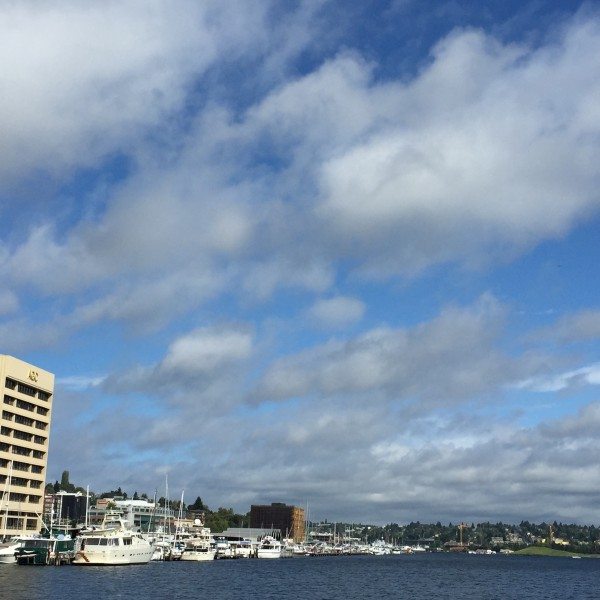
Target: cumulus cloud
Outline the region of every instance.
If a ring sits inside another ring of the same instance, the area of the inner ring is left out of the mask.
[[[60,170],[78,165],[91,165],[108,152],[132,151],[148,132],[173,116],[181,109],[195,78],[203,74],[223,52],[239,55],[257,42],[261,34],[266,3],[256,2],[219,3],[215,2],[196,3],[186,1],[145,3],[136,0],[112,2],[101,7],[67,0],[40,4],[35,2],[3,3],[1,8],[0,55],[5,66],[2,76],[4,93],[0,105],[3,161],[1,173],[4,178],[22,175],[30,169]]]
[[[527,389],[538,392],[555,392],[584,385],[600,385],[600,362],[573,370],[556,374],[550,374],[544,377],[536,377],[527,379],[518,383],[516,387]]]
[[[106,390],[119,393],[136,392],[144,392],[153,395],[166,395],[167,399],[195,403],[216,405],[221,400],[220,409],[229,408],[233,399],[239,395],[239,390],[219,399],[219,395],[225,393],[225,387],[235,387],[230,380],[240,365],[244,365],[253,355],[253,334],[247,327],[213,326],[196,329],[175,339],[169,346],[165,355],[161,361],[151,366],[141,366],[108,376],[103,384]]]
[[[531,339],[555,340],[559,342],[568,343],[582,341],[592,341],[600,338],[600,310],[588,309],[563,316],[550,326],[531,334]]]
[[[349,340],[332,340],[323,345],[274,362],[265,373],[255,393],[257,399],[282,399],[310,394],[328,395],[374,392],[409,402],[417,400],[424,403],[446,404],[459,400],[464,401],[498,387],[502,382],[511,381],[521,366],[495,348],[504,310],[491,296],[484,296],[476,306],[464,309],[452,307],[445,310],[435,319],[408,329],[376,328]]]
[[[572,19],[555,38],[538,47],[502,43],[481,31],[456,30],[432,50],[430,62],[411,80],[375,80],[374,67],[355,52],[342,52],[308,74],[280,83],[237,113],[216,102],[199,109],[185,133],[177,136],[177,151],[164,149],[139,158],[135,172],[111,193],[102,213],[62,232],[47,225],[33,227],[24,243],[5,249],[0,272],[17,286],[33,285],[50,294],[79,293],[102,284],[107,303],[124,273],[143,288],[151,278],[164,282],[167,271],[227,273],[230,289],[240,288],[262,301],[282,289],[297,288],[324,293],[334,284],[337,266],[344,263],[360,274],[384,276],[415,274],[434,264],[454,262],[473,267],[513,258],[541,241],[562,236],[587,215],[598,210],[596,155],[600,123],[593,108],[599,71],[598,17]],[[163,41],[176,46],[165,65],[179,65],[183,41]],[[192,26],[177,16],[171,37],[181,39],[178,27]],[[222,44],[210,29],[198,43]],[[205,21],[204,9],[195,9],[195,26]],[[135,102],[145,102],[144,92],[134,91]],[[98,310],[98,318],[117,312]],[[203,60],[216,60],[217,51]],[[146,53],[159,52],[151,44]]]
[[[360,300],[355,298],[340,296],[330,298],[317,300],[309,311],[309,316],[318,324],[325,327],[336,328],[340,328],[354,323],[360,320],[364,315],[366,308],[365,304]]]

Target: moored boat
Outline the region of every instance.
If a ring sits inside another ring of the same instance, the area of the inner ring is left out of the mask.
[[[186,540],[182,555],[181,556],[181,560],[186,561],[209,561],[214,560],[216,553],[216,548],[209,528],[203,528],[201,531],[197,532],[195,536]]]
[[[280,542],[271,536],[265,536],[260,542],[257,551],[257,558],[280,558],[281,556],[282,546]]]
[[[78,545],[73,564],[78,565],[108,565],[147,564],[150,560],[155,550],[153,542],[147,540],[140,534],[130,529],[119,514],[107,513],[101,528],[82,532],[78,538]]]
[[[21,543],[17,537],[15,539],[1,543],[0,544],[0,564],[16,564],[16,559],[15,555],[21,546]]]
[[[68,564],[73,560],[75,541],[68,537],[59,536],[46,538],[42,537],[21,538],[20,545],[15,555],[17,564],[22,565],[53,565]]]

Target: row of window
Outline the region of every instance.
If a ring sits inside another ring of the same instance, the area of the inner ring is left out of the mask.
[[[29,385],[18,382],[10,378],[6,378],[5,383],[6,387],[12,390],[18,390],[19,392],[32,397],[36,397],[41,400],[48,401],[51,395],[47,392],[35,388]]]
[[[4,395],[4,404],[17,407],[31,412],[35,412],[34,411],[43,416],[47,415],[49,411],[47,408],[35,405],[29,402],[13,397],[9,395]]]
[[[38,429],[43,430],[47,429],[48,424],[41,421],[36,420],[4,410],[2,412],[2,419],[8,421],[13,421],[17,423],[31,427],[35,426]]]
[[[41,495],[31,494],[24,494],[16,492],[9,492],[8,495],[8,500],[14,502],[22,502],[39,503],[41,499]],[[0,498],[4,499],[5,493],[4,491],[0,491]]]
[[[37,465],[32,465],[18,461],[14,460],[12,462],[12,468],[15,470],[34,473],[39,474],[43,473],[44,467]],[[9,465],[10,460],[0,458],[0,467],[6,469]]]
[[[43,482],[35,480],[30,480],[25,478],[12,476],[8,483],[10,484],[17,485],[23,487],[29,486],[30,488],[37,489],[41,488]],[[0,475],[0,485],[5,485],[9,477],[6,475]]]
[[[37,450],[34,450],[14,444],[12,446],[4,442],[0,442],[0,451],[6,452],[10,452],[12,447],[12,453],[18,455],[32,457],[38,459],[43,459],[45,455],[45,452]]]
[[[20,517],[8,517],[6,520],[6,529],[21,530],[23,529],[23,523],[24,519]],[[34,531],[38,529],[39,525],[37,519],[27,519],[26,524],[26,529]],[[2,524],[4,529],[4,516],[0,520]]]
[[[45,444],[47,438],[42,436],[36,435],[22,431],[18,429],[12,429],[3,425],[0,428],[0,434],[6,436],[11,436],[15,438],[30,442],[32,441],[37,444]]]

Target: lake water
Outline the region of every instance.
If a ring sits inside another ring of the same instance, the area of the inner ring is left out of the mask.
[[[179,562],[117,567],[30,567],[0,564],[0,600],[80,600],[95,599],[102,600],[125,599],[129,600],[210,598],[216,600],[276,600],[296,599],[319,600],[360,600],[396,598],[417,599],[472,599],[483,600],[530,599],[583,600],[600,598],[600,559],[589,559],[501,556],[476,556],[441,554],[425,554],[409,556],[312,557],[272,560],[224,560],[205,563]]]

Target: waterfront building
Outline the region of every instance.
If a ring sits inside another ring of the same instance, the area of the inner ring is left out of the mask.
[[[44,506],[44,517],[46,524],[52,522],[60,527],[61,523],[70,524],[68,523],[80,524],[85,522],[85,516],[87,500],[85,494],[79,491],[74,493],[63,491],[45,495]]]
[[[54,389],[54,374],[8,355],[0,355],[0,393],[2,400],[0,423],[0,536],[10,536],[36,532],[41,528],[40,517],[44,507],[44,492],[48,453],[51,413]]]
[[[107,510],[117,510],[122,514],[122,518],[130,528],[144,532],[153,531],[159,531],[163,532],[174,531],[177,525],[192,525],[192,521],[178,521],[176,511],[170,508],[166,508],[146,499],[137,500],[118,498],[102,498],[97,500],[95,505],[89,509],[88,522],[92,525],[100,525],[104,519]]]
[[[283,503],[273,503],[269,505],[252,505],[250,512],[250,528],[268,528],[281,530],[283,536],[287,538],[291,538],[296,542],[303,541],[305,536],[305,518],[303,509],[295,506],[287,505]]]

